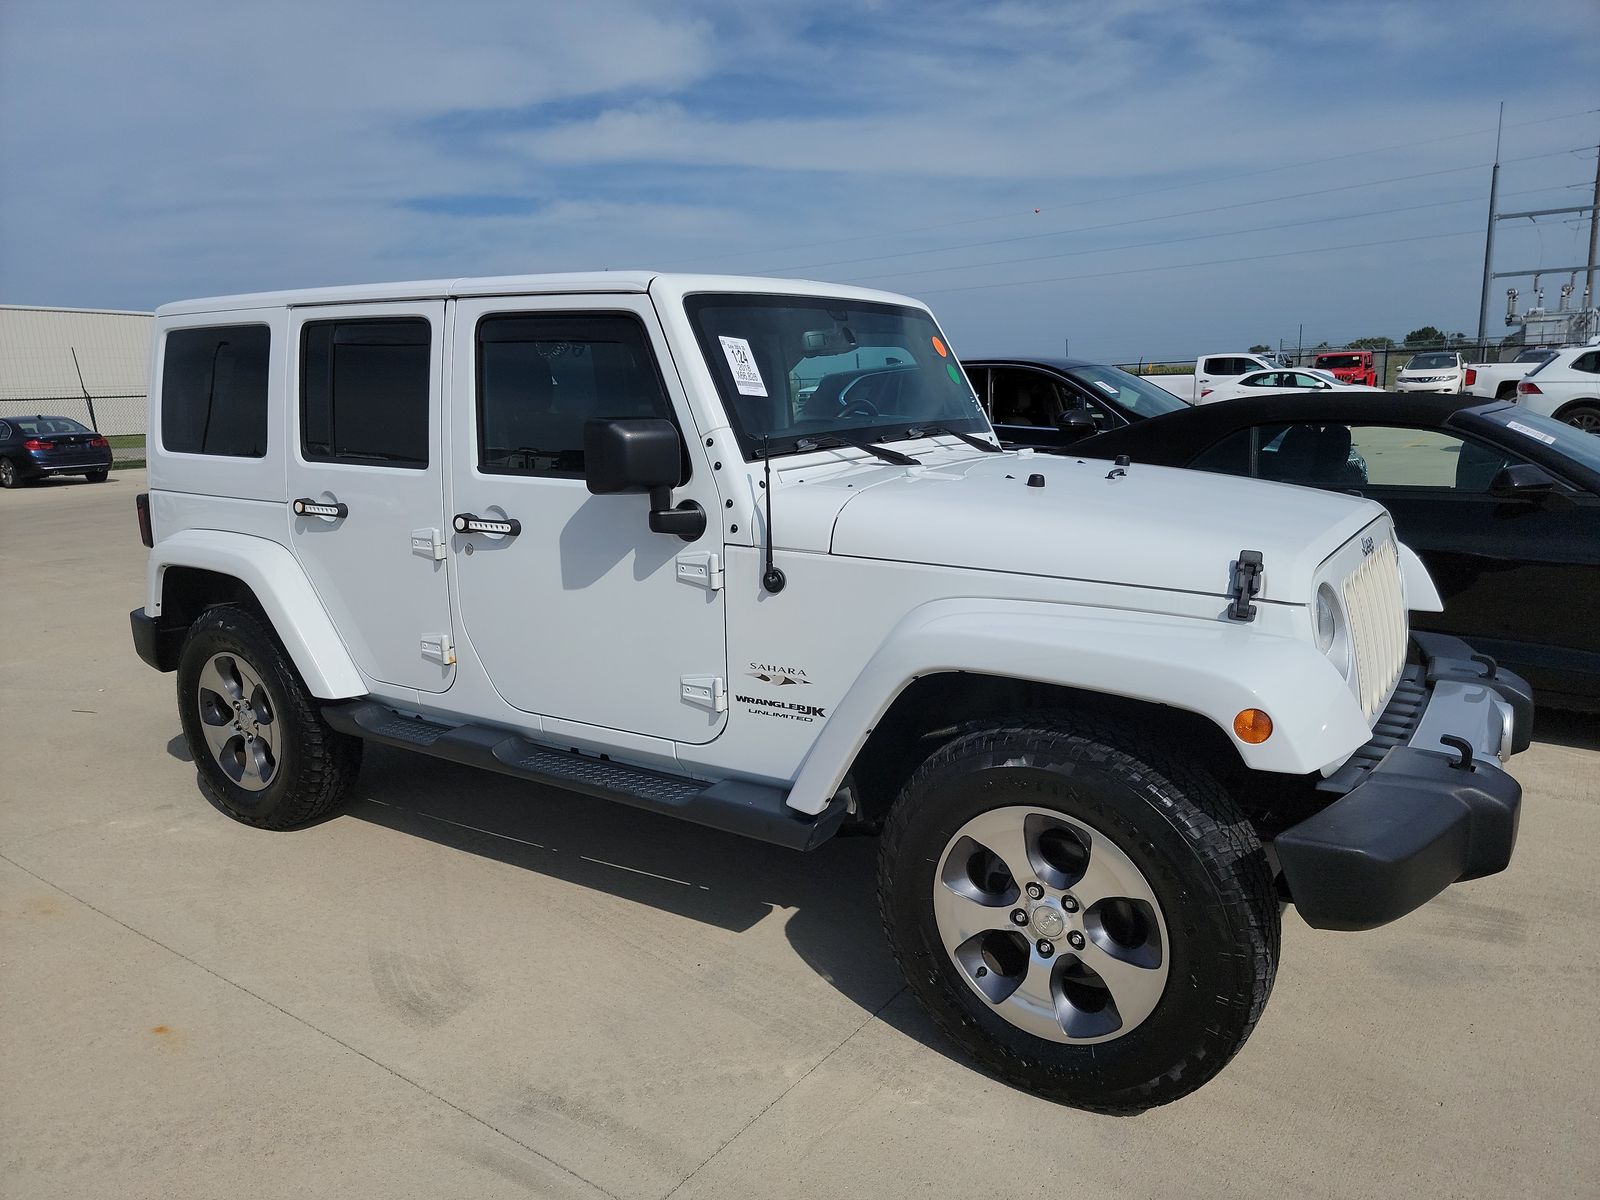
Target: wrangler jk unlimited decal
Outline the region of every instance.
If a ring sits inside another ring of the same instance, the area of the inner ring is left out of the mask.
[[[736,695],[735,699],[740,703],[751,706],[754,711],[761,714],[805,721],[826,717],[825,707],[790,703],[783,701],[743,695]]]

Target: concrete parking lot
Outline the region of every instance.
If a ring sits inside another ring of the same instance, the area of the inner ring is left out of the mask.
[[[1600,721],[1544,714],[1533,749],[1513,763],[1527,793],[1518,853],[1507,874],[1461,886],[1402,922],[1369,934],[1316,933],[1288,913],[1277,990],[1252,1041],[1218,1080],[1187,1100],[1133,1119],[1092,1116],[1018,1093],[974,1070],[919,1016],[888,958],[872,899],[873,843],[839,839],[808,857],[394,751],[370,750],[354,802],[338,817],[294,834],[260,833],[226,819],[199,797],[180,736],[172,682],[134,657],[125,614],[143,602],[143,558],[132,507],[143,473],[123,471],[101,486],[62,482],[0,495],[0,1193],[7,1197],[751,1197],[1536,1196],[1593,1195],[1600,1172],[1600,931],[1595,853],[1600,844]]]

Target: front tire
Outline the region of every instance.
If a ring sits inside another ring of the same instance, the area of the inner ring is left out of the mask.
[[[257,615],[239,606],[221,606],[208,609],[193,624],[181,652],[177,674],[177,694],[185,741],[197,767],[200,790],[214,806],[240,822],[265,829],[286,830],[315,821],[331,812],[346,796],[360,767],[362,741],[329,728],[279,641]]]
[[[1270,866],[1247,820],[1213,780],[1145,741],[1086,717],[1034,718],[965,734],[936,751],[909,780],[889,816],[880,853],[879,901],[889,940],[912,990],[937,1024],[980,1063],[1013,1085],[1054,1100],[1097,1111],[1134,1112],[1178,1099],[1210,1080],[1244,1044],[1264,1008],[1275,975],[1281,926]]]

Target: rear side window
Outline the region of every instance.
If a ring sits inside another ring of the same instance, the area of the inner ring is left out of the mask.
[[[584,470],[583,428],[588,419],[672,418],[672,410],[643,328],[633,316],[611,315],[509,315],[484,317],[477,329],[479,469],[486,473],[580,476]]]
[[[306,460],[413,469],[428,465],[431,326],[424,317],[308,322],[302,333],[301,380],[301,451]]]
[[[266,325],[235,325],[171,330],[166,335],[161,386],[161,443],[170,452],[249,458],[265,457],[267,445],[267,391],[270,332]]]

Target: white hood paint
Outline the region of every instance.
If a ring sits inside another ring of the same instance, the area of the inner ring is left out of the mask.
[[[1263,600],[1308,604],[1316,570],[1329,555],[1386,514],[1375,502],[1348,496],[1222,475],[1132,464],[1114,479],[1112,463],[1050,455],[948,455],[896,445],[926,459],[923,467],[826,463],[788,467],[774,478],[774,523],[779,549],[1088,580],[1223,596],[1229,591],[1231,564],[1245,548],[1262,551],[1265,562]],[[1028,486],[1031,475],[1043,476],[1044,487]]]

